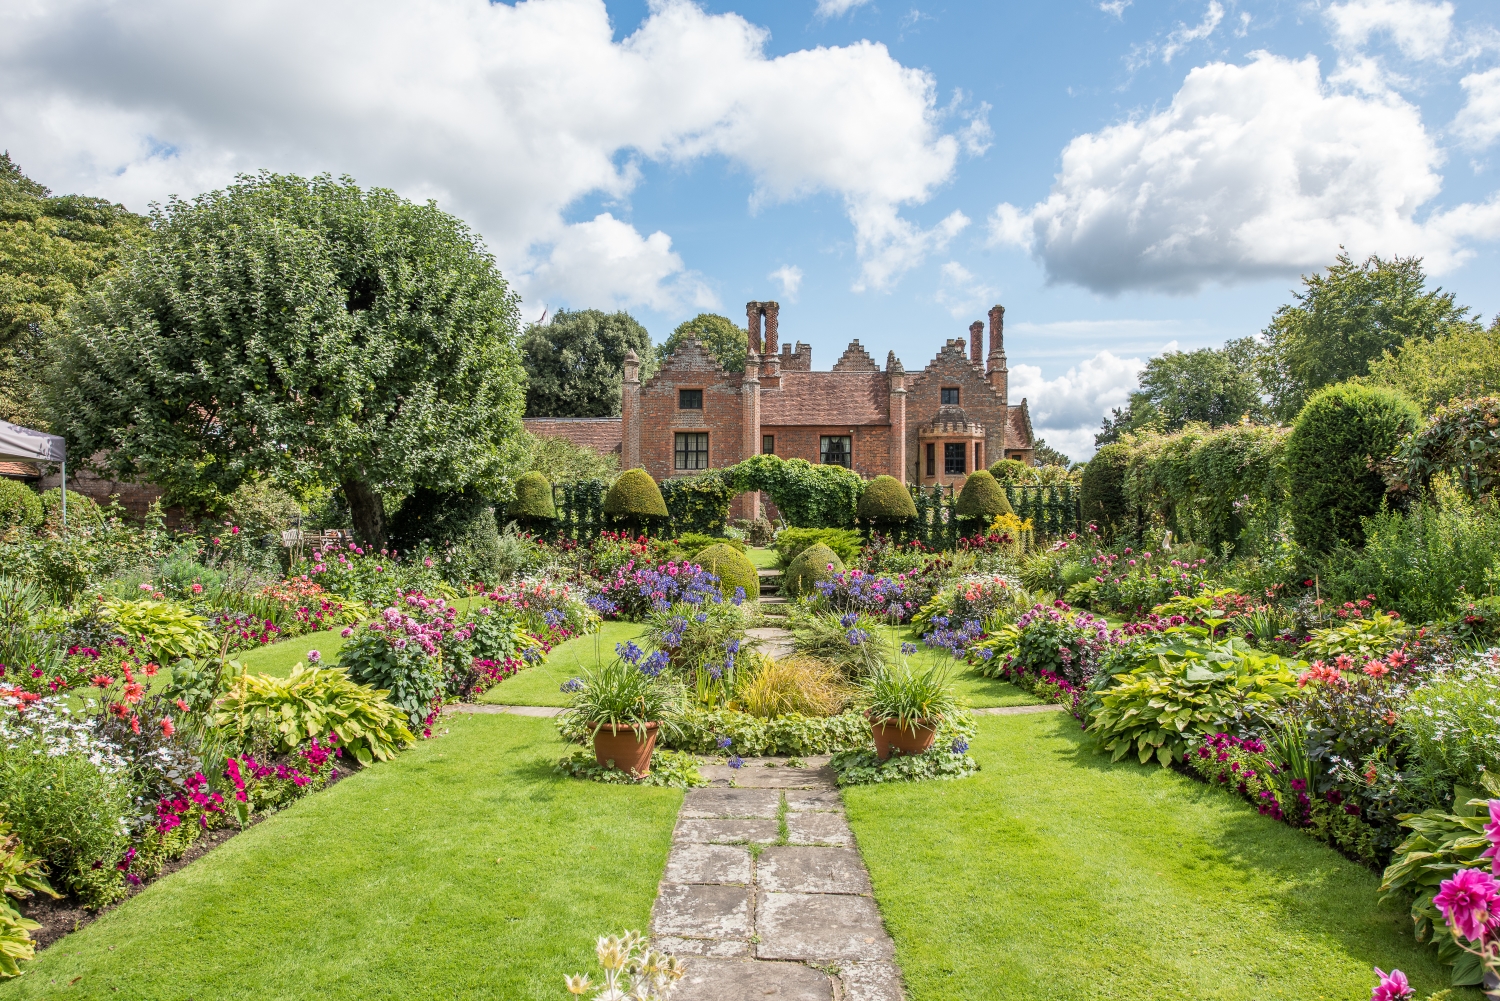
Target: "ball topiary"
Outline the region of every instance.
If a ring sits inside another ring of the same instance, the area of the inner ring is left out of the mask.
[[[644,469],[636,468],[622,473],[608,492],[603,503],[603,510],[605,514],[618,519],[668,518],[668,510],[661,492],[656,483]]]
[[[955,515],[961,519],[978,519],[987,523],[1000,515],[1009,515],[1014,513],[1004,489],[987,470],[977,470],[969,475],[959,496],[955,509]]]
[[[552,485],[541,472],[531,471],[521,476],[516,484],[516,496],[507,509],[509,515],[519,519],[551,520],[556,518]]]
[[[826,579],[834,572],[844,570],[844,563],[834,551],[820,542],[804,550],[790,562],[783,575],[781,590],[786,598],[797,599],[813,591],[816,581]]]
[[[1125,476],[1130,454],[1130,448],[1121,442],[1103,446],[1085,467],[1080,488],[1080,512],[1085,524],[1094,523],[1107,538],[1112,538],[1128,525],[1130,518],[1130,506],[1125,491]]]
[[[888,475],[879,475],[866,485],[857,506],[857,515],[862,520],[880,524],[903,521],[916,520],[917,511],[909,490],[897,479]]]
[[[991,465],[988,471],[996,480],[1002,483],[1017,483],[1024,484],[1037,482],[1039,478],[1032,468],[1020,460],[1012,459],[1002,459]]]
[[[1379,512],[1386,494],[1386,483],[1377,466],[1393,454],[1401,439],[1415,429],[1420,419],[1416,406],[1390,389],[1345,383],[1324,388],[1312,396],[1297,417],[1287,441],[1285,455],[1292,506],[1290,511],[1294,537],[1305,550],[1313,554],[1327,553],[1342,542],[1359,545],[1365,540],[1362,520]]]
[[[704,569],[719,578],[721,591],[726,598],[733,596],[737,588],[743,588],[745,598],[758,601],[759,591],[759,577],[756,567],[744,553],[727,544],[717,543],[700,550],[693,560]]]
[[[0,527],[18,526],[33,528],[40,526],[45,518],[42,502],[37,493],[21,482],[6,478],[0,478]]]

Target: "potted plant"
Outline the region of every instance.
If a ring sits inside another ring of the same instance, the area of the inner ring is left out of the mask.
[[[612,767],[640,778],[648,774],[659,728],[674,729],[682,695],[679,685],[669,679],[653,677],[622,658],[585,672],[570,708],[580,722],[593,733],[596,758],[602,767]]]
[[[864,685],[863,699],[878,757],[883,762],[895,751],[907,755],[923,753],[933,747],[939,723],[946,717],[960,710],[961,706],[951,687],[948,672],[938,665],[919,673],[904,664],[883,667],[869,676]]]

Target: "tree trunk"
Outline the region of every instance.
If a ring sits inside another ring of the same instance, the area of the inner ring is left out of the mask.
[[[368,547],[379,549],[386,546],[386,528],[382,497],[365,482],[358,480],[347,480],[342,483],[342,489],[350,507],[353,525],[357,536]]]

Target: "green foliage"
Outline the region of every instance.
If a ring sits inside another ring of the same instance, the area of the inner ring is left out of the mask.
[[[0,528],[14,526],[26,528],[36,528],[42,524],[45,516],[42,502],[38,494],[21,481],[0,477]]]
[[[704,549],[716,545],[726,545],[742,553],[745,549],[745,543],[737,539],[731,538],[720,538],[708,534],[693,532],[683,532],[672,540],[672,546],[681,553],[681,558],[691,559]]]
[[[1328,552],[1344,541],[1358,546],[1364,542],[1364,520],[1379,512],[1387,487],[1377,466],[1393,455],[1402,437],[1416,428],[1418,416],[1414,406],[1391,391],[1342,383],[1316,392],[1299,414],[1284,447],[1289,490],[1296,501],[1290,511],[1294,536],[1303,548],[1314,555]]]
[[[529,471],[539,473],[553,484],[596,479],[605,480],[613,478],[618,471],[618,458],[612,454],[603,454],[563,437],[547,437],[522,433],[523,450],[529,461]]]
[[[601,725],[628,726],[635,731],[639,740],[644,740],[646,723],[658,723],[658,740],[675,732],[683,712],[685,694],[681,685],[670,678],[648,675],[633,664],[619,657],[585,670],[582,677],[583,687],[578,690],[566,715],[572,722],[589,732]]]
[[[552,485],[541,473],[533,471],[525,473],[516,483],[516,498],[508,506],[507,513],[513,517],[527,519],[550,520],[556,517]]]
[[[860,703],[872,721],[896,720],[898,728],[911,729],[918,724],[945,720],[958,713],[962,705],[954,692],[947,664],[936,664],[918,672],[902,661],[879,667],[870,673],[863,682],[860,693]]]
[[[1051,466],[1060,467],[1065,470],[1073,465],[1072,459],[1067,455],[1052,447],[1041,436],[1033,439],[1033,456],[1038,466]]]
[[[472,487],[457,491],[440,491],[421,486],[404,500],[388,524],[388,540],[391,550],[411,554],[425,543],[440,550],[456,547],[469,538],[473,524],[490,511],[491,503],[487,497]]]
[[[857,473],[838,465],[816,465],[798,458],[784,460],[774,455],[759,454],[744,460],[731,468],[736,488],[741,491],[766,491],[787,523],[799,527],[853,528],[857,505],[865,485]]]
[[[783,569],[787,568],[796,557],[811,546],[821,544],[832,550],[845,565],[856,562],[863,544],[863,539],[857,531],[849,529],[786,528],[777,533],[774,544],[779,564]]]
[[[736,754],[741,756],[821,754],[870,746],[869,722],[857,711],[827,717],[807,716],[795,713],[771,718],[763,718],[720,706],[714,709],[693,708],[682,718],[679,732],[661,739],[670,747],[699,754]],[[730,741],[728,748],[720,748],[718,742],[727,737]]]
[[[9,978],[21,975],[19,962],[34,959],[34,946],[29,933],[41,928],[40,924],[24,917],[13,901],[31,899],[37,892],[53,898],[58,897],[44,874],[45,863],[27,852],[19,837],[11,833],[9,824],[0,819],[0,978]]]
[[[237,677],[215,709],[215,723],[242,736],[259,726],[270,726],[279,736],[281,749],[289,750],[312,738],[336,734],[339,742],[363,764],[391,759],[416,740],[403,721],[403,712],[386,699],[387,693],[355,683],[343,670],[332,668],[307,668],[299,664],[284,678],[258,674]]]
[[[1279,308],[1264,334],[1268,344],[1261,379],[1272,400],[1276,417],[1290,421],[1318,389],[1368,374],[1373,362],[1415,340],[1430,341],[1461,328],[1473,326],[1468,308],[1456,305],[1453,293],[1428,289],[1420,258],[1382,259],[1374,255],[1359,265],[1343,252],[1325,273],[1303,277],[1304,291],[1295,294],[1296,302]]]
[[[643,363],[642,379],[649,377],[654,356],[648,331],[624,310],[608,314],[594,308],[577,311],[558,310],[547,324],[528,324],[518,343],[527,375],[526,417],[607,417],[620,415],[623,366],[627,352],[634,350]]]
[[[1411,627],[1395,614],[1374,611],[1368,615],[1352,616],[1338,625],[1311,630],[1305,643],[1298,652],[1306,658],[1332,661],[1341,655],[1351,657],[1357,667],[1362,667],[1367,660],[1381,658],[1400,647],[1411,634]]]
[[[741,372],[745,370],[748,347],[748,331],[727,318],[717,314],[703,313],[678,325],[660,347],[659,357],[663,360],[667,359],[689,338],[697,338],[711,354],[715,356],[726,372]]]
[[[607,768],[599,764],[592,750],[577,750],[560,760],[555,769],[557,773],[575,778],[604,783],[653,787],[692,788],[710,785],[708,780],[703,778],[698,770],[696,757],[689,753],[659,749],[653,751],[649,773],[642,777],[618,768]]]
[[[184,658],[193,659],[207,656],[215,652],[219,645],[218,639],[207,629],[207,620],[184,607],[168,601],[140,600],[125,600],[106,598],[101,603],[100,616],[147,656],[161,665],[172,665]]]
[[[917,513],[910,491],[899,481],[890,475],[880,475],[866,485],[857,505],[857,515],[860,520],[883,526],[915,520]]]
[[[666,518],[669,513],[661,492],[656,483],[644,469],[637,468],[624,472],[610,488],[603,502],[603,514],[624,522],[639,522],[652,518]]]
[[[730,504],[739,491],[729,470],[709,470],[695,476],[674,478],[664,481],[661,488],[674,531],[680,532],[695,532],[710,535],[722,534],[727,521]]]
[[[804,550],[789,563],[783,573],[781,591],[784,596],[795,600],[813,592],[815,582],[828,578],[835,572],[843,570],[846,565],[833,550],[821,543],[815,543]]]
[[[388,692],[387,699],[404,712],[409,726],[414,732],[423,727],[444,694],[445,677],[441,657],[435,653],[429,653],[416,641],[368,628],[356,630],[340,649],[338,665],[355,683]]]
[[[378,549],[386,536],[381,491],[403,494],[418,487],[451,492],[471,486],[495,496],[524,463],[520,432],[525,377],[516,347],[517,301],[474,232],[432,204],[416,205],[383,188],[363,191],[351,181],[262,173],[189,201],[173,200],[153,213],[151,232],[108,282],[98,285],[71,311],[50,383],[49,410],[75,453],[96,457],[121,478],[156,483],[187,506],[214,509],[246,479],[265,479],[300,497],[328,487],[341,487],[358,534]]]
[[[1226,730],[1237,720],[1257,718],[1297,692],[1296,676],[1281,658],[1258,651],[1237,637],[1219,641],[1207,638],[1206,630],[1182,627],[1129,644],[1090,685],[1092,713],[1087,728],[1102,751],[1111,752],[1114,761],[1133,753],[1143,765],[1154,759],[1164,767],[1183,758],[1190,737]]]
[[[697,563],[720,579],[720,590],[726,598],[734,596],[736,588],[743,588],[744,598],[753,601],[759,600],[759,579],[757,569],[743,552],[726,544],[718,543],[700,550],[694,558]]]
[[[1130,520],[1130,503],[1125,491],[1125,479],[1131,453],[1129,446],[1118,444],[1107,444],[1098,450],[1085,468],[1082,479],[1080,499],[1080,517],[1086,523],[1094,523],[1106,537],[1113,538],[1126,528]]]
[[[1414,764],[1433,777],[1440,778],[1444,787],[1463,786],[1476,789],[1486,775],[1500,774],[1500,712],[1500,674],[1482,661],[1453,668],[1412,692],[1399,722],[1408,739]]]
[[[845,680],[871,676],[893,659],[894,650],[889,627],[873,616],[862,613],[849,625],[845,625],[843,616],[826,612],[804,612],[799,610],[792,617],[790,625],[795,649],[798,653],[815,659],[835,669]]]
[[[1001,483],[1030,484],[1038,482],[1038,478],[1033,467],[1019,460],[1013,459],[1003,459],[996,462],[989,467],[989,472],[994,479]]]
[[[958,518],[982,521],[986,525],[997,516],[1015,513],[1004,491],[988,471],[978,470],[968,476],[956,503],[955,512]]]
[[[1500,481],[1500,414],[1500,397],[1489,396],[1475,399],[1457,400],[1442,406],[1402,443],[1392,461],[1392,491],[1424,493],[1430,489],[1435,474],[1447,473],[1471,500],[1484,500],[1491,497]]]
[[[936,746],[926,752],[916,755],[903,755],[895,753],[884,762],[880,761],[876,752],[869,750],[839,752],[831,757],[830,764],[836,775],[836,781],[839,787],[897,782],[958,779],[976,774],[980,769],[977,761],[966,753],[955,753],[950,747]]]
[[[103,524],[104,518],[103,512],[99,504],[92,498],[68,489],[67,494],[67,520],[69,528],[97,527]],[[46,523],[61,528],[62,517],[60,488],[55,487],[42,492],[40,496]]]
[[[1123,434],[1150,431],[1168,435],[1194,423],[1217,427],[1237,423],[1243,418],[1258,418],[1261,410],[1260,388],[1255,377],[1254,360],[1259,350],[1252,338],[1230,341],[1222,349],[1204,348],[1188,352],[1174,351],[1150,359],[1139,377],[1140,389],[1131,394],[1127,411],[1116,410],[1096,439],[1096,445],[1105,445],[1119,440]]]
[[[1366,383],[1392,389],[1416,403],[1424,414],[1431,414],[1441,406],[1453,400],[1500,394],[1500,316],[1486,330],[1477,323],[1452,324],[1431,339],[1420,336],[1407,339],[1395,353],[1388,349],[1383,356],[1370,362]]]

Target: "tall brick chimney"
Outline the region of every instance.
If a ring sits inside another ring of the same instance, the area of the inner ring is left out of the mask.
[[[971,324],[969,329],[970,339],[970,361],[976,365],[984,364],[983,347],[983,335],[984,325],[982,321],[976,321]]]
[[[639,370],[640,360],[632,348],[626,352],[623,368],[621,409],[622,423],[622,441],[621,468],[627,470],[641,466],[640,444],[641,434],[641,410]]]
[[[748,350],[759,354],[763,353],[761,338],[761,325],[762,303],[754,301],[746,303],[747,316]]]
[[[1005,425],[1000,429],[998,458],[1004,458],[1008,442],[1009,427],[1008,410],[1008,370],[1003,341],[1003,328],[1005,308],[997,303],[989,311],[990,337],[990,350],[987,362],[987,377],[990,384],[1007,407]]]
[[[760,303],[765,317],[765,328],[764,355],[773,356],[778,353],[778,329],[779,303],[772,301]]]
[[[1001,305],[994,305],[989,311],[990,341],[990,358],[1004,357],[1003,334],[1003,328],[1005,308]]]
[[[889,392],[889,418],[891,427],[890,460],[889,473],[902,483],[906,483],[906,395],[904,366],[891,350],[888,354],[886,368]]]
[[[761,428],[760,383],[758,377],[760,366],[760,357],[753,347],[747,353],[746,368],[740,389],[742,409],[740,459],[746,459],[761,452]],[[754,519],[761,515],[760,493],[756,491],[742,494],[735,499],[736,512],[739,517]]]

